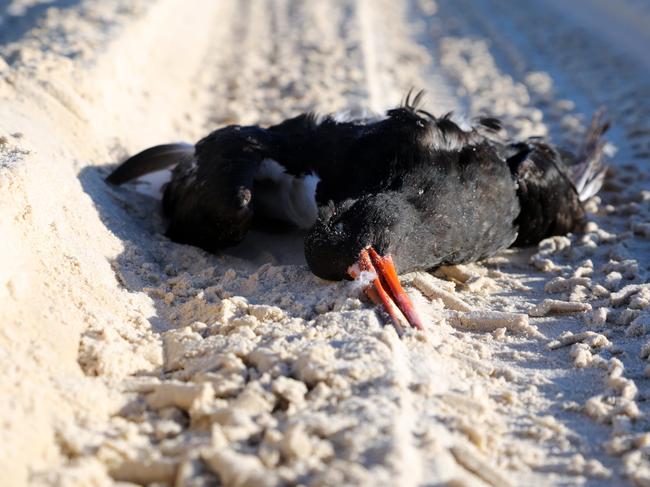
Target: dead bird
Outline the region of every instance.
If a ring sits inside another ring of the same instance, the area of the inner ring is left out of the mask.
[[[584,202],[599,191],[605,175],[603,134],[608,128],[600,113],[595,116],[582,146],[575,155],[536,137],[520,141],[511,141],[498,118],[480,117],[470,129],[464,131],[448,114],[437,117],[420,107],[423,91],[414,96],[409,93],[402,104],[380,116],[344,118],[305,113],[269,127],[232,125],[215,130],[196,144],[169,144],[153,147],[131,157],[106,178],[112,185],[163,174],[156,187],[162,189],[162,206],[169,223],[166,234],[172,241],[195,245],[213,253],[241,242],[254,223],[292,225],[308,230],[304,246],[306,260],[312,272],[323,279],[368,278],[367,293],[375,303],[383,303],[400,333],[409,324],[420,329],[423,323],[397,279],[397,270],[407,272],[481,260],[511,246],[532,245],[547,237],[581,230],[585,220]]]

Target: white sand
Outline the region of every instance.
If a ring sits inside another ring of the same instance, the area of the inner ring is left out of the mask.
[[[560,15],[553,8],[530,5],[514,13],[507,2],[354,0],[309,2],[220,0],[62,1],[11,0],[0,3],[0,426],[0,464],[3,485],[213,485],[219,479],[224,485],[559,485],[648,485],[650,481],[650,286],[646,284],[650,262],[650,85],[646,62],[628,40],[647,36],[639,20],[650,16],[645,3],[629,0],[616,11],[599,0],[589,19],[579,8]],[[469,116],[486,111],[503,118],[518,135],[549,134],[569,145],[576,144],[592,112],[605,104],[615,125],[608,138],[619,148],[604,192],[589,203],[591,223],[587,234],[549,239],[534,249],[510,251],[482,263],[404,277],[429,325],[424,333],[409,332],[401,341],[352,284],[323,282],[308,272],[302,256],[301,235],[253,235],[242,247],[217,256],[167,241],[157,203],[126,188],[109,188],[102,179],[125,155],[160,142],[197,139],[216,126],[232,122],[267,124],[308,109],[332,111],[348,107],[382,109],[396,103],[411,85],[429,89],[428,107],[436,114],[454,109]]]

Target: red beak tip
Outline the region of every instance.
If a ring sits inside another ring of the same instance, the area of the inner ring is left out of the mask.
[[[407,327],[412,327],[422,331],[422,322],[411,301],[401,285],[391,255],[382,256],[376,252],[374,248],[368,247],[360,252],[358,262],[348,268],[348,272],[354,279],[362,279],[364,274],[368,277],[368,284],[364,290],[366,294],[375,304],[381,304],[392,320],[398,335],[402,335]]]

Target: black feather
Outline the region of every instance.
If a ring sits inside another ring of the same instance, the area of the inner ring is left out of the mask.
[[[438,117],[419,107],[425,93],[409,91],[401,105],[388,111],[386,119],[339,122],[334,118],[303,114],[267,128],[231,126],[214,131],[198,143],[193,158],[183,160],[174,168],[172,181],[167,185],[162,203],[169,220],[167,235],[173,240],[215,251],[243,240],[256,215],[256,191],[273,191],[268,182],[255,179],[263,160],[272,159],[281,165],[287,174],[299,177],[314,173],[321,179],[315,192],[320,214],[305,240],[305,256],[313,273],[328,279],[343,279],[363,248],[373,245],[379,253],[391,254],[401,272],[483,259],[511,245],[531,245],[548,236],[579,230],[585,218],[575,181],[577,177],[593,190],[601,165],[603,123],[594,123],[581,154],[574,159],[539,138],[531,138],[521,142],[508,142],[501,121],[489,117],[479,118],[474,129],[465,132],[451,118],[451,113]],[[142,165],[144,151],[108,178],[121,183],[130,167]],[[258,218],[267,212],[257,211]]]
[[[168,168],[184,160],[190,159],[194,152],[194,146],[184,143],[175,143],[155,146],[147,149],[129,158],[114,170],[106,179],[107,182],[117,185],[130,181],[147,174]]]

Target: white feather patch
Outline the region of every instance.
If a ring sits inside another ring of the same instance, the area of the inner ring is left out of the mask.
[[[172,179],[172,169],[166,169],[146,174],[134,180],[132,183],[136,192],[158,199],[162,199],[163,192],[166,185]]]
[[[257,201],[256,205],[257,209],[268,216],[292,223],[298,227],[306,229],[311,227],[316,222],[318,215],[318,209],[316,201],[316,189],[320,179],[314,172],[299,178],[286,173],[285,169],[276,161],[272,159],[264,159],[254,180],[260,181],[265,180],[274,183],[272,190],[256,190],[254,197]]]

